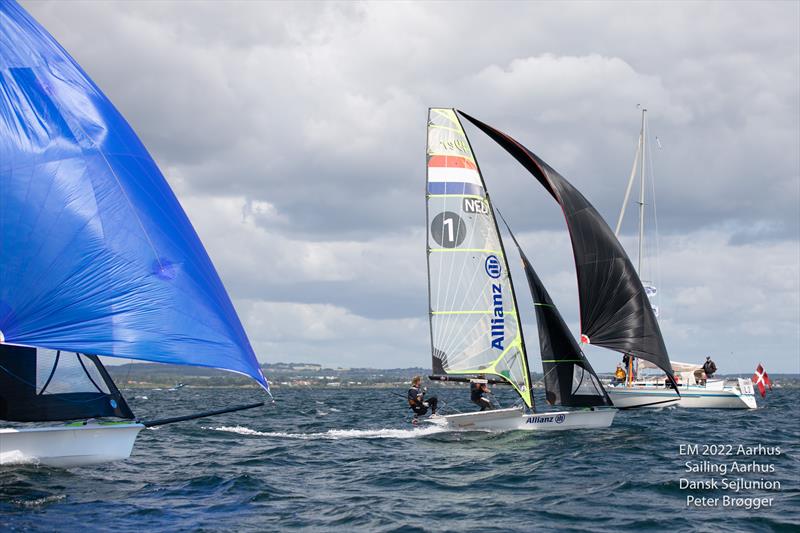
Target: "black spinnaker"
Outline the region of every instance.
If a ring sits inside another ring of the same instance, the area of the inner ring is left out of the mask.
[[[574,407],[613,406],[611,401],[593,369],[574,338],[533,267],[510,228],[507,222],[501,214],[502,219],[520,255],[530,289],[536,315],[547,402],[551,405],[560,405]]]
[[[566,220],[572,243],[578,281],[582,341],[623,353],[632,354],[655,364],[665,372],[674,385],[673,372],[659,326],[639,277],[623,248],[608,225],[597,211],[577,189],[549,165],[513,138],[459,110],[459,113],[500,145],[529,171],[560,204]]]

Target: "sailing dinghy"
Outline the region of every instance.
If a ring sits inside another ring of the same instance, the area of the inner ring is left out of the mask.
[[[503,243],[486,186],[461,123],[454,109],[433,108],[429,110],[427,157],[427,201],[429,297],[433,379],[452,381],[469,381],[481,375],[510,385],[524,404],[519,407],[429,417],[429,422],[455,429],[473,429],[499,431],[516,430],[556,430],[609,427],[616,413],[615,408],[578,411],[536,412],[525,344],[512,280]]]
[[[0,2],[0,420],[12,422],[14,427],[0,428],[0,464],[33,463],[67,467],[128,458],[138,432],[145,427],[262,405],[258,403],[192,415],[139,423],[97,356],[103,356],[225,369],[249,376],[268,391],[269,387],[229,297],[193,227],[152,158],[120,113],[55,39],[15,2]],[[41,424],[69,420],[80,421],[64,425]],[[123,422],[99,421],[95,419],[118,418]]]

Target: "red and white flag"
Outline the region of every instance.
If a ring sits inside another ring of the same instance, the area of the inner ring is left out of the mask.
[[[760,362],[752,378],[754,383],[758,388],[762,398],[766,396],[766,387],[769,387],[769,390],[772,390],[772,385],[770,380],[761,363]]]

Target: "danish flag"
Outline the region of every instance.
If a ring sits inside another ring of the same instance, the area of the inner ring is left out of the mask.
[[[763,399],[766,394],[766,386],[768,386],[770,391],[772,389],[772,385],[770,380],[761,363],[760,362],[752,378],[755,384],[758,388]]]

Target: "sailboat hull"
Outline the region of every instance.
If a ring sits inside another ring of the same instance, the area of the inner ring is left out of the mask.
[[[515,430],[536,431],[558,431],[576,429],[603,428],[610,426],[617,412],[617,409],[607,408],[594,410],[550,412],[527,414],[520,408],[511,408],[469,413],[431,417],[426,420],[430,423],[456,430],[511,431]]]
[[[0,429],[0,465],[36,464],[57,467],[71,467],[97,464],[126,459],[130,456],[137,435],[144,425],[137,423],[125,423],[121,424],[91,424],[76,426],[67,425],[63,426],[16,429],[12,428]]]
[[[619,387],[608,387],[607,391],[615,407],[662,407],[674,405],[685,408],[748,409],[756,409],[757,405],[750,380],[740,380],[739,386],[723,386],[723,382],[715,383],[709,382],[709,386],[680,386],[680,398],[670,389],[647,386]]]
[[[662,408],[677,405],[680,399],[672,389],[663,389],[659,390],[652,387],[646,390],[636,387],[613,387],[607,386],[606,390],[614,406],[618,408],[641,408],[645,407],[654,408]]]

